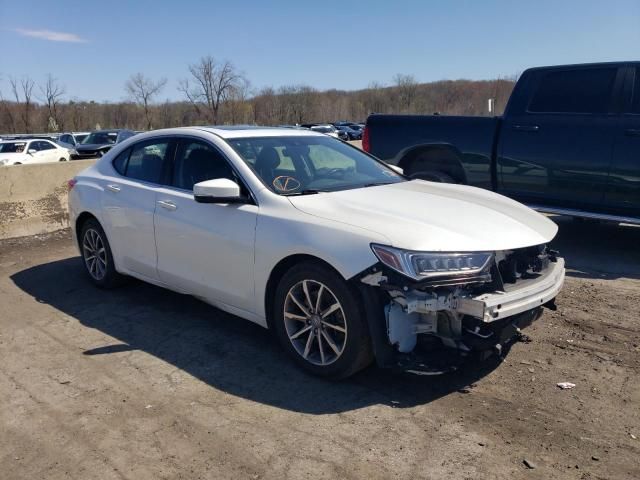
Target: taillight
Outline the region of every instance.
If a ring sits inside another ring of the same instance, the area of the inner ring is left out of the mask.
[[[369,129],[368,124],[365,126],[362,138],[362,147],[364,151],[369,153],[370,151],[370,146]]]
[[[67,184],[69,192],[71,190],[72,190],[75,185],[76,185],[77,181],[75,178],[71,178],[73,179],[68,180]]]

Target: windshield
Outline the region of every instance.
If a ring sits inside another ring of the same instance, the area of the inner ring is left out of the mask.
[[[24,152],[26,144],[25,142],[8,142],[6,143],[0,143],[0,153],[20,153]]]
[[[77,143],[82,143],[84,140],[88,135],[89,134],[75,134],[73,135]]]
[[[227,141],[265,184],[269,188],[274,192],[283,195],[288,195],[343,190],[404,181],[404,177],[380,162],[357,149],[331,137],[319,136],[293,136],[289,137],[268,137],[228,139]]]
[[[332,127],[320,126],[313,126],[315,127],[311,127],[311,130],[321,133],[330,133],[334,131],[335,131]]]
[[[117,136],[117,132],[91,132],[87,137],[82,140],[82,144],[112,144],[116,143]]]

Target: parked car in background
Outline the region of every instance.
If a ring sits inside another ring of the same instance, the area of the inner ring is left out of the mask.
[[[75,145],[69,144],[62,141],[58,140],[53,140],[57,145],[68,150],[71,159],[72,156],[77,154],[76,150]]]
[[[348,126],[353,129],[358,131],[362,135],[364,128],[364,124],[361,124],[355,123]]]
[[[66,161],[70,161],[70,153],[68,149],[64,148],[52,141],[44,139],[21,139],[19,140],[9,140],[0,142],[0,166]]]
[[[135,135],[135,131],[124,129],[113,129],[111,130],[101,130],[92,132],[86,136],[82,142],[76,146],[76,153],[72,155],[72,159],[79,159],[100,157],[109,151],[114,145],[123,141]]]
[[[98,287],[115,287],[125,274],[185,294],[191,294],[222,309],[271,329],[294,361],[314,375],[344,378],[367,366],[375,358],[380,366],[435,372],[418,354],[422,349],[431,352],[439,346],[458,360],[477,352],[499,351],[517,338],[519,330],[539,318],[544,305],[551,306],[564,281],[564,261],[545,245],[554,238],[558,227],[546,217],[506,197],[472,187],[410,180],[375,158],[337,139],[302,129],[200,127],[170,129],[144,133],[124,141],[68,183],[70,221],[88,278]]]
[[[339,133],[344,134],[340,137],[346,140],[360,140],[363,134],[358,130],[346,125],[341,125],[339,126],[335,126]]]
[[[91,133],[89,132],[75,132],[71,135],[73,135],[76,141],[76,143],[82,143],[86,137]]]
[[[474,185],[499,192],[545,212],[619,222],[640,223],[640,61],[531,68],[525,71],[517,83],[502,117],[487,117],[373,115],[368,118],[363,143],[363,149],[392,164],[400,166],[409,177],[444,182]]]
[[[340,133],[333,125],[327,124],[319,124],[317,125],[312,125],[309,129],[315,132],[322,133],[333,137],[338,138],[345,140],[347,139],[346,133]]]
[[[75,147],[80,143],[88,136],[90,132],[72,132],[68,133],[64,133],[59,136],[57,141],[67,144],[71,145]]]

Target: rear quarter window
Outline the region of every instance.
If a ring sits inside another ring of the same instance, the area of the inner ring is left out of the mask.
[[[127,162],[130,154],[131,149],[127,149],[121,153],[114,159],[112,164],[114,168],[119,174],[124,176],[126,171]]]

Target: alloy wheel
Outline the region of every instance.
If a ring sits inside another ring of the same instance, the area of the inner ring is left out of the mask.
[[[347,342],[347,325],[344,310],[334,293],[324,284],[315,280],[306,279],[297,283],[290,288],[286,296],[284,304],[284,322],[287,335],[296,352],[307,361],[315,365],[324,366],[334,363],[342,354]]]
[[[96,280],[100,281],[105,277],[107,269],[107,255],[105,246],[102,238],[99,232],[92,228],[86,230],[83,240],[83,255],[86,267],[90,275]]]

